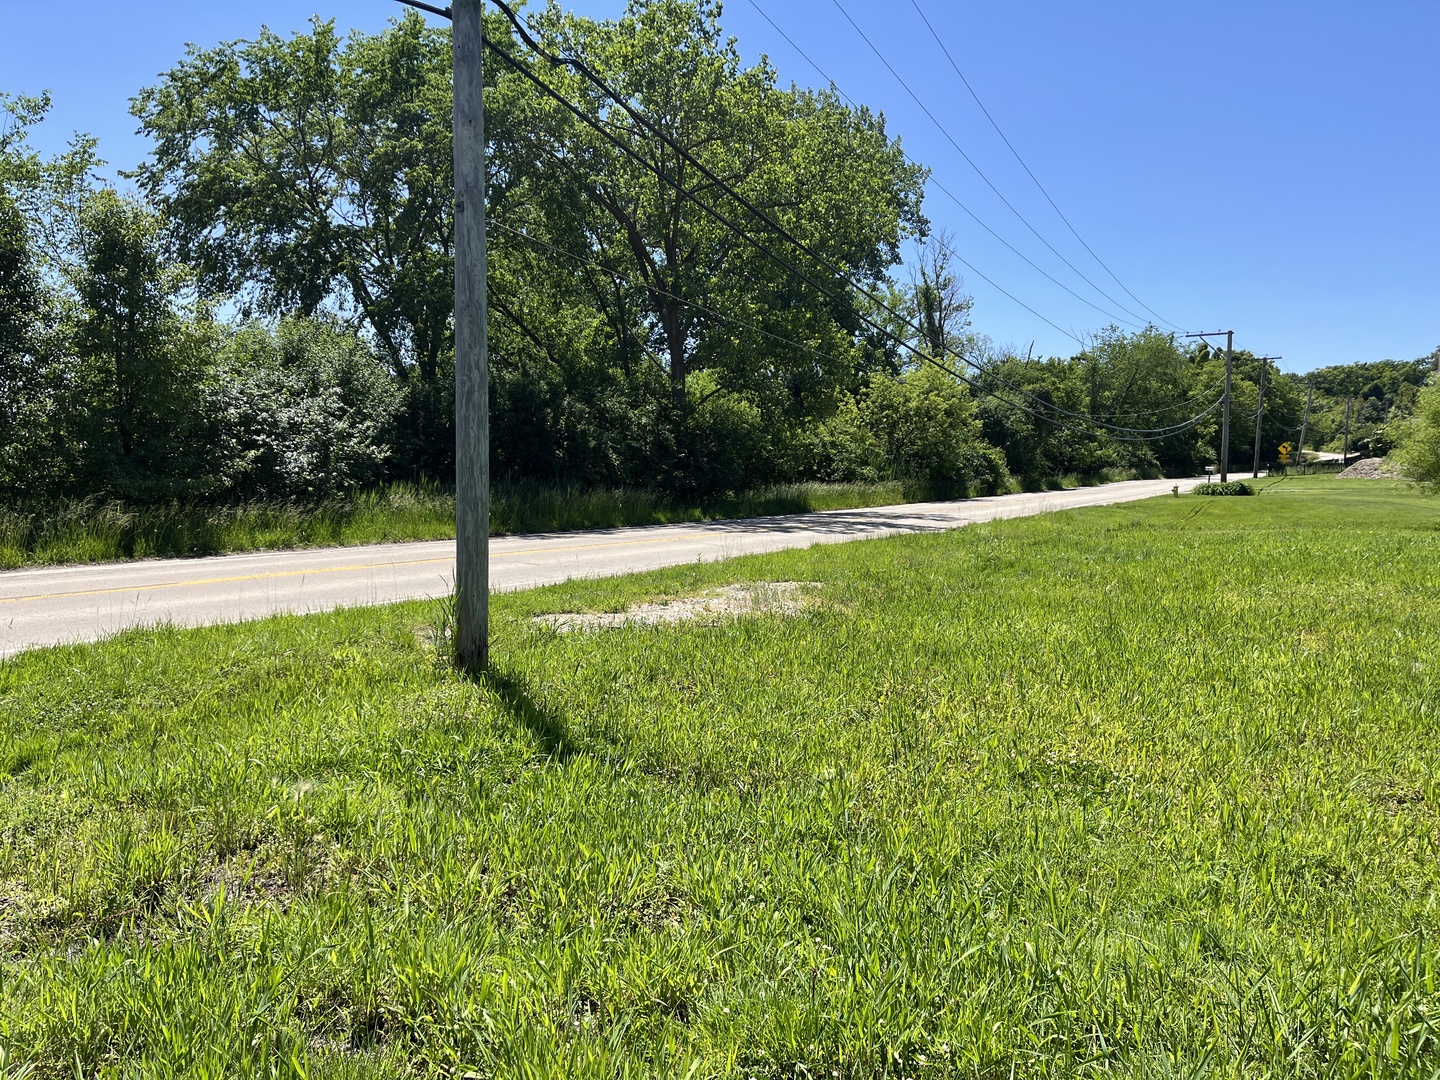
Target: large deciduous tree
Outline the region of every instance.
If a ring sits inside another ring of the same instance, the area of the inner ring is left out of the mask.
[[[1412,415],[1401,424],[1400,445],[1396,455],[1404,474],[1417,481],[1430,493],[1440,492],[1440,375],[1435,375],[1417,395]]]
[[[133,101],[132,109],[155,144],[152,157],[135,173],[143,190],[166,209],[179,256],[195,267],[202,287],[266,314],[314,315],[327,309],[353,319],[366,332],[398,381],[408,384],[413,450],[423,464],[443,469],[450,441],[443,382],[451,337],[453,219],[449,35],[412,14],[381,34],[340,36],[332,23],[316,20],[310,32],[284,38],[266,29],[256,39],[196,50]]]
[[[0,493],[16,490],[22,468],[24,416],[28,400],[34,392],[34,364],[35,314],[39,304],[39,291],[23,218],[13,199],[0,186]]]
[[[865,284],[878,285],[899,259],[899,242],[919,229],[923,172],[907,163],[878,116],[844,106],[833,93],[780,88],[767,63],[747,67],[720,31],[719,5],[707,0],[634,0],[619,20],[599,22],[549,9],[535,21],[546,46],[581,56],[666,138],[658,138],[589,82],[532,54],[493,16],[486,31],[533,79],[492,55],[487,60],[492,333],[498,463],[631,482],[666,483],[702,468],[702,447],[734,445],[702,434],[696,426],[751,413],[779,430],[832,407],[833,391],[854,372],[858,329],[851,289],[828,265]],[[452,321],[449,34],[411,15],[379,35],[341,37],[328,22],[287,39],[272,33],[191,54],[133,103],[156,151],[137,174],[144,191],[165,205],[180,255],[196,267],[202,286],[270,314],[336,311],[361,323],[406,390],[410,428],[426,472],[446,468]],[[711,205],[801,271],[788,270],[701,208]],[[817,261],[774,232],[768,217],[820,255]],[[583,121],[537,87],[537,78],[577,106]],[[611,468],[621,459],[646,463],[639,472]]]
[[[75,432],[65,430],[66,412],[76,385],[67,314],[71,277],[78,263],[79,211],[89,197],[96,160],[93,140],[79,135],[67,151],[45,159],[28,144],[29,130],[44,119],[50,105],[48,96],[14,97],[0,94],[0,492],[11,498],[58,490],[71,483]]]
[[[655,135],[603,91],[572,70],[541,69],[542,76],[606,132],[599,133],[554,102],[538,101],[539,123],[511,128],[524,142],[514,149],[541,163],[532,185],[515,191],[567,219],[554,232],[625,275],[626,287],[594,300],[628,327],[663,370],[675,404],[683,407],[694,375],[710,372],[702,393],[737,393],[769,413],[801,416],[821,403],[854,364],[854,293],[832,268],[867,286],[878,286],[899,259],[899,242],[924,226],[919,210],[924,173],[908,163],[877,115],[846,107],[834,93],[780,88],[768,63],[745,67],[733,42],[721,35],[719,4],[704,0],[633,0],[619,21],[596,22],[549,8],[537,23],[547,47],[579,57],[662,137]],[[703,207],[709,205],[780,260],[746,239]],[[807,254],[774,229],[772,221],[815,254]]]

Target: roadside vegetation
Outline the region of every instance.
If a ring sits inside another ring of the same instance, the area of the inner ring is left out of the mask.
[[[496,597],[493,673],[471,681],[443,663],[444,605],[412,604],[207,629],[134,631],[99,646],[46,649],[0,663],[0,1044],[5,1075],[377,1077],[410,1076],[1153,1076],[1431,1077],[1440,1054],[1440,795],[1436,705],[1440,692],[1440,508],[1405,484],[1293,477],[1259,481],[1253,499],[1176,498],[976,526],[954,533],[825,547]],[[801,612],[561,635],[533,618],[548,612],[610,611],[737,582],[813,582]]]
[[[1396,439],[1398,450],[1394,455],[1395,463],[1403,475],[1415,480],[1426,490],[1432,493],[1440,491],[1440,376],[1435,376],[1418,394],[1411,414],[1399,427]]]
[[[0,570],[31,566],[118,561],[139,558],[197,556],[317,546],[341,546],[454,538],[454,493],[435,486],[398,482],[319,502],[256,501],[239,504],[180,501],[147,505],[95,498],[57,501],[29,507],[0,507]],[[499,483],[491,486],[491,535],[663,524],[857,508],[958,497],[956,490],[920,482],[811,482],[780,485],[688,503],[658,491],[593,489],[536,483]],[[1141,477],[1135,471],[1108,469],[1097,475],[1055,478],[1045,486],[1055,488],[1089,486]]]
[[[486,117],[495,177],[487,202],[494,474],[545,491],[642,492],[666,513],[702,514],[742,493],[805,485],[903,486],[976,495],[1105,474],[1194,475],[1217,458],[1221,359],[1205,345],[1151,329],[1096,328],[1072,356],[1030,357],[988,340],[959,273],[963,252],[924,216],[925,169],[907,159],[881,116],[825,90],[781,85],[768,64],[747,66],[710,0],[637,0],[615,21],[537,10],[536,31],[556,48],[582,47],[590,63],[742,197],[707,191],[717,210],[756,232],[755,206],[849,276],[844,282],[805,255],[793,273],[765,257],[649,176],[610,141],[614,134],[646,161],[672,152],[531,52],[496,14],[486,32],[520,66],[487,65]],[[348,34],[332,23],[192,49],[135,96],[131,109],[150,146],[124,191],[105,181],[101,146],[81,135],[67,152],[46,157],[30,141],[51,106],[46,97],[0,95],[0,504],[15,516],[52,515],[60,532],[89,506],[142,525],[120,547],[157,552],[244,547],[250,534],[413,535],[405,516],[378,527],[372,511],[393,489],[454,476],[449,31],[411,12],[379,34]],[[1266,459],[1299,428],[1305,397],[1294,376],[1271,380],[1262,439]],[[1376,372],[1371,410],[1408,407],[1417,363]],[[1234,368],[1236,410],[1255,409],[1260,364],[1242,350]],[[1116,438],[1081,418],[1170,434],[1145,443]],[[533,77],[611,133],[605,138],[546,96]],[[1251,433],[1236,423],[1230,460],[1248,459]],[[1317,439],[1333,436],[1328,398],[1311,422]],[[300,524],[279,526],[301,505],[326,508]],[[521,514],[555,522],[572,516],[543,506]],[[633,522],[647,515],[606,511],[592,516]],[[12,551],[65,546],[8,540]]]
[[[1316,392],[1316,409],[1312,415],[1308,449],[1321,449],[1337,453],[1344,450],[1348,401],[1350,422],[1349,449],[1364,456],[1383,456],[1395,449],[1403,436],[1403,430],[1415,412],[1421,391],[1440,367],[1440,348],[1428,355],[1411,361],[1387,360],[1338,365],[1316,369],[1303,378]]]
[[[436,486],[397,483],[318,503],[260,501],[236,505],[177,502],[141,507],[94,499],[62,502],[29,510],[0,510],[0,568],[166,556],[189,556],[313,546],[334,546],[452,538],[455,532],[454,493]],[[779,486],[690,506],[653,491],[595,490],[530,483],[495,484],[491,492],[492,535],[656,524],[881,505],[926,499],[934,492],[923,485],[894,483],[798,484]]]
[[[1241,481],[1231,481],[1219,483],[1207,483],[1196,488],[1194,493],[1203,496],[1247,496],[1255,493],[1252,485]]]

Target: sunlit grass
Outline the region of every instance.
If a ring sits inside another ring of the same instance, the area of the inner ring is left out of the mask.
[[[203,630],[134,631],[104,645],[46,650],[0,664],[0,1039],[12,1072],[32,1064],[42,1076],[830,1076],[1431,1077],[1440,1061],[1440,785],[1440,506],[1388,482],[1266,481],[1252,499],[1167,498],[923,536],[812,549],[496,597],[494,675],[471,682],[437,662],[438,606],[414,604]],[[559,635],[532,622],[536,612],[596,609],[750,580],[820,581],[819,601],[800,615]]]

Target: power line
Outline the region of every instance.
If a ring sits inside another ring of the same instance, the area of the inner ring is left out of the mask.
[[[658,288],[647,282],[637,282],[622,272],[585,256],[551,243],[522,230],[492,221],[491,226],[515,236],[539,248],[567,258],[581,265],[600,271],[625,284],[644,289],[724,321],[747,329],[778,342],[792,346],[818,358],[842,364],[847,361],[793,339]],[[974,381],[954,372],[949,372],[978,392],[990,396],[1046,422],[1054,422],[1051,418],[1040,416],[997,394]],[[1215,411],[1219,404],[1217,400],[1196,417],[1178,423],[1173,426],[1185,431]],[[1202,399],[1198,397],[1189,401],[1159,408],[1155,411],[1171,411],[1188,406]],[[938,365],[943,370],[950,371],[945,365]],[[1154,431],[1167,431],[1171,429],[1159,428]],[[982,368],[982,380],[986,373]]]
[[[448,6],[443,8],[416,0],[397,0],[403,5],[407,6],[439,16],[449,19],[453,19],[452,9]]]
[[[839,0],[831,1],[885,67],[900,84],[951,145],[1004,204],[1038,240],[1079,277],[1113,305],[1138,320],[1144,321],[1142,316],[1130,310],[1103,290],[1073,264],[1044,237],[1005,196],[966,152],[945,126],[924,103],[891,63],[848,13]]]
[[[1117,315],[1080,294],[1050,274],[1002,236],[932,174],[928,180],[983,229],[1045,278],[1078,300],[1116,322],[1143,329],[1143,324]],[[774,20],[755,0],[747,0],[757,13],[824,79],[853,107],[858,108],[856,101],[848,94]],[[1083,346],[1084,342],[1071,333],[1061,330],[1063,334]],[[909,154],[905,154],[906,160],[919,165]],[[1034,314],[1034,310],[1021,303],[1022,307]],[[999,290],[1014,301],[1013,295]],[[1051,326],[1055,324],[1037,314]],[[988,282],[998,289],[987,277]]]
[[[559,57],[542,48],[504,0],[495,0],[528,47],[552,65],[572,67],[629,115],[635,124],[664,143],[675,153],[797,248],[805,252],[832,273],[910,329],[919,332],[915,325],[884,303],[882,299],[850,280],[848,275],[781,226],[646,119],[577,57]],[[950,369],[854,309],[853,302],[834,293],[756,240],[714,207],[701,200],[615,136],[612,132],[585,114],[503,49],[490,42],[491,48],[509,65],[615,146],[729,229],[831,300],[846,305],[858,319],[875,330],[894,338],[902,347],[974,387],[973,381]],[[1042,407],[1048,408],[1112,432],[1123,441],[1148,441],[1145,436],[1162,437],[1176,432],[1168,428],[1143,429],[1108,425],[1089,416],[1067,410],[1002,380],[996,380]],[[946,351],[978,371],[984,371],[983,365],[953,350]],[[1004,398],[1011,405],[1053,423],[1060,423]],[[1186,423],[1193,425],[1203,416]]]
[[[782,343],[790,345],[819,358],[838,363],[846,363],[839,358],[789,338],[684,298],[647,282],[636,282],[621,272],[584,256],[498,222],[491,222],[494,227],[516,236],[536,246],[568,258],[582,265],[598,270],[634,287],[641,288],[722,320],[745,328]],[[889,335],[901,344],[964,383],[977,393],[992,397],[1043,422],[1055,424],[1071,432],[1093,435],[1097,432],[1086,432],[1030,410],[972,379],[954,371],[946,365],[940,364],[926,354],[919,353],[897,336]],[[1116,430],[1150,431],[1156,433],[1153,438],[1169,437],[1192,427],[1219,407],[1217,401],[1199,415],[1169,428],[1143,429],[1120,429]],[[1186,402],[1158,408],[1155,412],[1172,411],[1202,399],[1198,397]],[[985,378],[993,374],[988,368],[980,367],[981,377]],[[869,326],[885,331],[870,320],[863,319]],[[1037,399],[1049,407],[1059,409],[1053,403]],[[1121,439],[1121,441],[1152,441],[1149,439]],[[833,294],[826,292],[827,299],[837,299]],[[1005,385],[1014,388],[1012,384],[999,380]],[[1108,432],[1106,437],[1117,437]],[[547,150],[554,158],[559,156]],[[1079,418],[1082,414],[1069,414]],[[772,254],[762,247],[767,255]],[[684,192],[688,197],[692,193]],[[1136,413],[1130,415],[1147,415]]]
[[[656,138],[677,155],[797,249],[815,259],[818,264],[916,333],[920,330],[876,295],[850,279],[845,271],[791,233],[648,120],[631,103],[613,89],[582,60],[573,56],[558,56],[541,47],[527,27],[504,0],[494,0],[524,42],[537,55],[554,66],[570,66],[621,108],[639,128]],[[655,172],[657,176],[739,236],[759,249],[833,300],[835,296],[786,261],[766,249],[717,210],[696,197],[602,127],[504,51],[497,48],[500,56],[585,123],[605,136],[614,146]],[[1004,380],[998,380],[1012,390],[1042,406],[1114,432],[1147,433],[1163,430],[1110,425],[1085,414],[1068,411]],[[983,365],[954,350],[946,350],[977,371],[984,370]],[[960,261],[993,286],[993,282],[961,256]],[[883,333],[889,333],[857,312],[853,313]],[[905,347],[919,353],[902,340]]]
[[[647,282],[637,282],[622,272],[574,252],[550,243],[527,232],[510,227],[498,222],[491,222],[492,226],[524,240],[538,247],[568,258],[575,262],[606,274],[628,285],[643,289],[724,321],[744,328],[781,343],[789,345],[809,353],[813,356],[840,364],[847,363],[840,358],[784,336],[659,288]]]
[[[787,261],[771,252],[752,237],[742,231],[712,207],[697,198],[694,194],[666,176],[663,170],[641,157],[621,142],[603,126],[585,115],[511,56],[488,39],[483,41],[488,45],[512,67],[533,82],[548,95],[567,107],[574,115],[606,137],[611,142],[638,162],[654,171],[658,178],[674,187],[676,191],[709,212],[734,233],[748,241],[773,260],[810,284],[831,300],[841,299],[862,322],[894,339],[898,344],[973,388],[981,390],[974,381],[912,346],[897,335],[876,323],[856,310],[848,297],[840,298],[800,271]],[[821,262],[825,261],[732,189],[662,133],[655,129],[621,99],[583,63],[572,58],[568,62],[625,109],[635,122],[650,131],[708,176],[715,183],[764,220],[793,244]],[[1217,407],[1217,403],[1199,415],[1169,429],[1152,429],[1153,433],[1149,437],[1112,434],[1108,436],[1119,441],[1142,442],[1175,435],[1195,426]],[[497,4],[530,47],[553,64],[558,64],[566,62],[544,52],[519,22],[514,12],[501,0],[497,0]],[[1096,433],[1083,431],[1009,401],[993,391],[987,391],[994,397],[1040,420],[1079,434],[1089,436]],[[836,275],[864,294],[868,296],[882,308],[914,330],[915,326],[895,312],[872,294],[849,281],[847,276],[842,273]],[[451,8],[442,9],[412,0],[401,0],[402,3],[451,18]],[[968,364],[983,372],[983,368],[971,359],[952,350],[948,350]],[[1054,404],[1021,391],[1044,407],[1057,408]],[[806,347],[777,335],[768,335],[802,348]],[[1113,429],[1138,432],[1142,429]],[[711,311],[715,316],[726,318],[719,313]],[[509,231],[515,231],[506,226],[501,226]],[[813,355],[828,355],[816,353],[811,349]]]
[[[1069,230],[1092,257],[1123,290],[1142,307],[1162,323],[1178,331],[1183,331],[1182,327],[1165,319],[1146,304],[1128,288],[1098,255],[1078,232],[1010,141],[979,97],[921,7],[918,0],[911,0],[912,4],[947,60],[991,125]]]
[[[1149,429],[1156,433],[1143,438],[1084,430],[1031,410],[941,363],[911,346],[902,339],[860,314],[846,301],[807,278],[808,282],[829,299],[845,302],[860,319],[874,329],[887,334],[903,347],[965,384],[978,394],[989,396],[1042,422],[1051,424],[1073,433],[1088,436],[1104,435],[1117,441],[1134,442],[1146,442],[1174,436],[1192,428],[1219,407],[1219,401],[1197,416],[1167,428]],[[791,345],[818,357],[840,363],[844,362],[839,358],[804,344],[686,299],[647,282],[636,282],[621,272],[584,256],[498,222],[492,222],[493,226],[527,241],[539,247],[610,275],[618,280],[668,298],[722,320],[736,324],[780,342]],[[675,187],[681,194],[703,206],[691,193],[668,178],[655,166],[632,154],[636,159],[647,165],[663,181]],[[766,248],[746,236],[762,253],[785,263]],[[492,44],[491,49],[504,56],[502,50]],[[990,374],[988,369],[981,368],[982,378]],[[1053,408],[1053,403],[1040,400]],[[1169,406],[1167,411],[1179,406]]]
[[[1111,419],[1153,416],[1163,412],[1178,411],[1195,406],[1202,402],[1212,400],[1211,395],[1223,389],[1222,384],[1217,384],[1204,393],[1174,404],[1159,406],[1149,410],[1130,412],[1108,412],[1089,415]]]
[[[494,0],[527,46],[551,65],[572,67],[626,112],[640,129],[648,132],[795,247],[808,255],[828,271],[912,330],[919,332],[916,326],[874,294],[849,279],[847,274],[780,225],[638,112],[635,107],[618,94],[583,61],[573,56],[558,56],[542,48],[511,8],[502,0]],[[660,167],[648,161],[538,77],[505,50],[491,42],[487,43],[507,64],[626,154],[730,230],[831,300],[845,304],[859,320],[879,332],[893,338],[902,347],[973,387],[977,384],[912,345],[855,309],[851,299],[840,297],[756,240],[722,213],[671,178]],[[1176,434],[1201,421],[1208,412],[1172,428],[1141,429],[1106,424],[1084,414],[1066,410],[1002,380],[996,380],[1039,405],[1107,430],[1117,441],[1147,441]],[[1002,397],[1007,404],[1059,426],[1069,426]],[[981,364],[952,349],[945,350],[978,371],[986,371]]]

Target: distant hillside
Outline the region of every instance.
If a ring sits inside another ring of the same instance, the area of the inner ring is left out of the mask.
[[[1422,386],[1435,370],[1436,360],[1440,353],[1438,349],[1429,356],[1410,361],[1387,360],[1330,366],[1316,369],[1304,377],[1320,393],[1333,397],[1360,397],[1392,404],[1403,385]]]
[[[1323,367],[1295,378],[1314,389],[1315,395],[1311,423],[1307,431],[1306,448],[1338,450],[1348,447],[1365,453],[1384,454],[1393,448],[1393,432],[1387,425],[1410,414],[1419,390],[1437,369],[1440,353],[1438,348],[1428,356],[1409,361],[1387,360]],[[1345,437],[1347,418],[1350,432],[1348,443]],[[1346,405],[1348,399],[1353,399],[1348,410]]]

